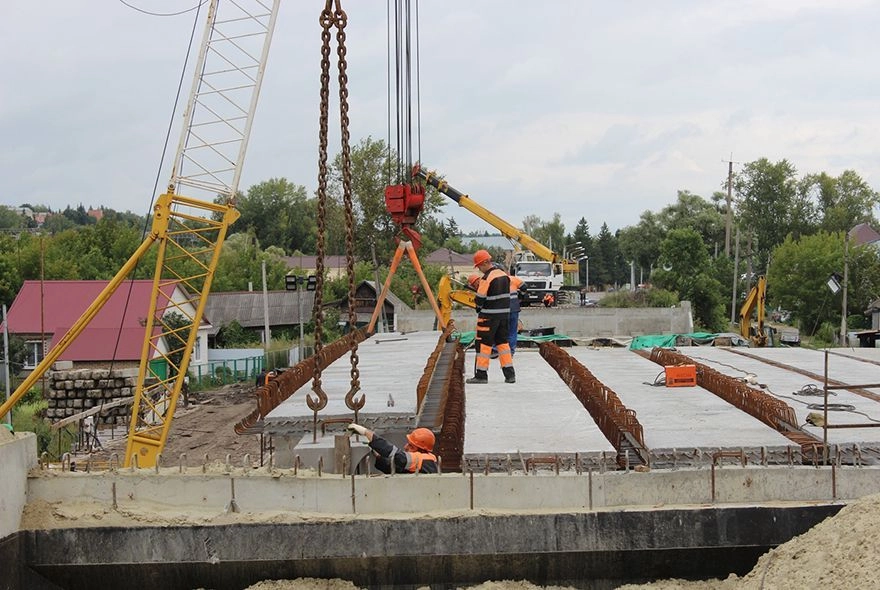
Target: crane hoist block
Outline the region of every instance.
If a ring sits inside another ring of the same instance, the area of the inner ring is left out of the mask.
[[[665,366],[665,383],[667,387],[697,386],[696,375],[696,366],[689,364],[685,365]]]
[[[402,225],[411,224],[415,223],[416,219],[423,209],[425,197],[424,188],[419,185],[401,184],[387,186],[385,192],[385,198],[386,208],[395,223]]]

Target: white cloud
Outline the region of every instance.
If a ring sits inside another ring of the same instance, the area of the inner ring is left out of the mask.
[[[637,223],[641,211],[662,209],[682,188],[707,197],[724,185],[730,153],[738,161],[789,159],[801,173],[853,169],[876,186],[880,181],[875,139],[880,132],[876,103],[880,85],[871,74],[880,43],[874,28],[880,9],[876,2],[802,0],[641,3],[436,0],[420,2],[421,155],[427,165],[442,172],[452,184],[513,224],[532,214],[547,219],[559,211],[569,231],[582,216],[596,232],[604,221],[613,229]],[[0,23],[0,134],[5,142],[0,163],[4,186],[0,201],[42,203],[55,207],[102,204],[146,214],[193,17],[150,18],[115,3],[51,0],[45,3],[13,2]],[[316,5],[283,1],[241,187],[281,175],[314,191],[317,174],[318,71],[320,39]],[[346,3],[352,139],[387,137],[387,104],[385,3]],[[486,227],[469,213],[450,206],[447,211],[465,228]],[[148,2],[157,13],[180,9],[176,0]],[[338,148],[338,133],[331,134],[331,152]],[[170,141],[173,150],[179,130],[175,125]],[[168,180],[167,161],[159,185]]]

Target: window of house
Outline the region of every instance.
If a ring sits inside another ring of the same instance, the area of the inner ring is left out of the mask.
[[[191,357],[191,362],[196,362],[200,361],[201,341],[201,336],[197,336],[192,352]]]
[[[41,362],[44,357],[42,346],[42,342],[38,340],[26,341],[25,345],[27,353],[25,358],[24,365],[24,369],[33,369]]]

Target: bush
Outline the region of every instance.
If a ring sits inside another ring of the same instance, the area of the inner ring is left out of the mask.
[[[53,431],[50,427],[49,422],[42,417],[43,412],[48,406],[48,401],[40,399],[34,402],[17,404],[12,410],[12,419],[13,427],[16,432],[33,432],[37,435],[38,455],[47,452],[57,459],[64,453],[70,451],[72,440],[70,436],[64,436],[64,430]]]
[[[599,301],[599,305],[603,307],[621,308],[644,307],[669,307],[679,304],[678,296],[673,292],[662,289],[648,289],[631,292],[616,292],[605,296]]]

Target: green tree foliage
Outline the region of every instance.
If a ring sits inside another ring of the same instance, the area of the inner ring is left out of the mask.
[[[590,259],[590,280],[591,284],[599,286],[601,290],[602,286],[613,286],[620,283],[620,281],[625,275],[620,267],[621,262],[617,237],[610,232],[607,223],[603,223],[595,240],[593,254]]]
[[[726,324],[724,317],[724,306],[721,296],[722,285],[714,278],[712,264],[700,234],[695,229],[673,229],[661,244],[660,263],[663,267],[655,272],[653,276],[656,285],[662,288],[676,291],[680,299],[690,301],[693,307],[695,322],[699,327],[711,331],[722,331]]]
[[[843,234],[820,231],[814,235],[801,237],[798,241],[790,237],[774,250],[768,280],[768,301],[774,306],[780,306],[792,312],[794,318],[799,321],[801,329],[812,335],[825,322],[840,324],[841,294],[833,295],[826,285],[829,276],[836,272],[842,275],[844,250]],[[847,314],[860,316],[880,291],[880,261],[875,250],[869,246],[855,247],[850,245],[848,257],[849,277],[847,300]]]
[[[559,213],[554,213],[552,219],[547,222],[536,215],[528,215],[523,220],[523,231],[542,244],[561,255],[563,247],[565,243],[565,228]]]
[[[4,206],[0,206],[0,229],[21,229],[27,227],[27,219],[18,212]]]
[[[385,187],[394,181],[389,177],[389,170],[395,169],[396,155],[383,140],[375,140],[370,136],[351,147],[351,183],[355,236],[369,236],[371,239],[355,239],[355,255],[357,260],[372,260],[371,243],[375,246],[377,256],[381,262],[390,261],[396,248],[395,237],[399,230],[385,208]],[[327,235],[328,242],[342,244],[334,253],[344,254],[345,224],[343,202],[342,169],[342,158],[340,153],[333,160],[327,193],[333,198],[336,223],[332,224],[332,232]],[[428,233],[429,225],[438,223],[434,216],[448,200],[431,187],[427,187],[424,206],[414,229],[421,233]]]
[[[266,263],[266,283],[269,290],[284,289],[284,277],[290,271],[283,251],[280,247],[270,246],[264,250],[260,249],[253,234],[249,232],[234,234],[226,240],[220,254],[212,289],[219,292],[248,290],[250,288],[257,290],[262,290],[262,263]]]
[[[880,204],[880,195],[869,186],[855,171],[847,170],[836,178],[824,173],[807,175],[800,181],[798,189],[804,199],[816,203],[820,219],[821,229],[829,233],[847,231],[859,223],[867,223],[876,227],[877,221],[873,213],[874,208]]]
[[[766,267],[770,252],[790,234],[796,239],[815,230],[817,218],[814,205],[803,191],[799,191],[795,167],[785,159],[773,164],[764,157],[756,161],[745,164],[742,170],[736,177],[734,184],[738,199],[740,226],[749,235],[753,237],[758,271],[762,272]]]
[[[241,216],[230,229],[233,233],[249,233],[254,236],[261,247],[278,246],[288,253],[295,250],[314,251],[316,230],[314,200],[309,200],[304,186],[294,184],[282,177],[267,180],[251,186],[246,194],[238,197],[236,204]]]
[[[660,250],[660,244],[671,230],[689,228],[699,233],[707,247],[713,249],[717,246],[723,246],[725,231],[725,221],[722,210],[717,203],[708,201],[698,195],[682,189],[678,193],[676,203],[666,206],[658,213],[647,211],[643,212],[637,225],[624,228],[619,232],[620,248],[625,260],[635,261],[637,266],[649,276],[656,263]]]
[[[221,348],[246,348],[261,345],[261,338],[259,333],[247,330],[241,326],[238,321],[232,320],[230,323],[223,326],[219,329],[216,340],[216,344]]]

